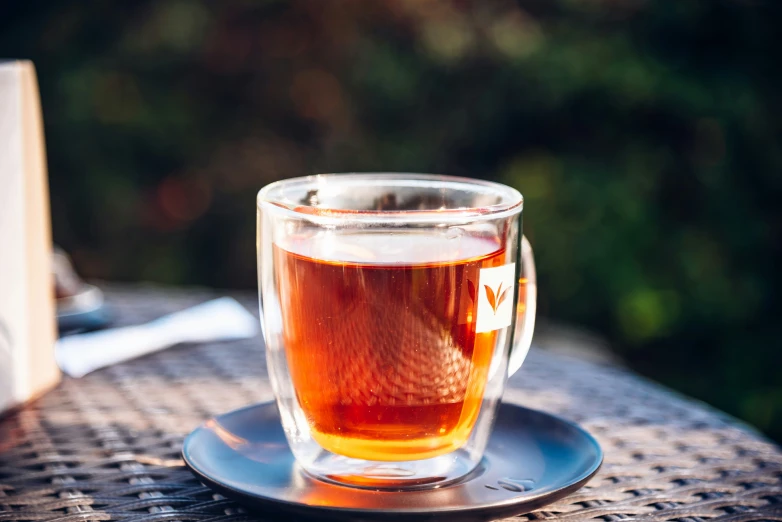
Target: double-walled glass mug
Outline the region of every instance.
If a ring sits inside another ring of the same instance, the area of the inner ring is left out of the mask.
[[[523,198],[518,191],[500,184],[463,178],[413,174],[328,174],[285,180],[268,185],[258,193],[258,260],[261,319],[267,350],[267,365],[287,439],[298,464],[310,474],[325,480],[361,487],[401,489],[442,485],[466,475],[479,464],[488,441],[507,377],[519,368],[529,348],[534,324],[536,289],[532,252],[521,231]]]

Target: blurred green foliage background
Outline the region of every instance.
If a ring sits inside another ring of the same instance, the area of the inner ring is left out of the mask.
[[[254,197],[259,188],[272,180],[318,172],[347,171],[400,171],[437,172],[499,180],[519,188],[525,196],[525,230],[537,251],[542,315],[598,330],[635,369],[747,420],[782,441],[782,211],[781,2],[741,0],[497,0],[490,2],[407,0],[275,0],[39,1],[5,2],[0,9],[0,56],[34,59],[39,73],[48,144],[55,240],[73,255],[77,267],[86,277],[249,288],[255,286]]]

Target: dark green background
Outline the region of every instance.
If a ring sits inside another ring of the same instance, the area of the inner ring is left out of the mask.
[[[780,325],[782,273],[782,101],[780,1],[557,0],[472,2],[411,0],[327,1],[172,0],[125,2],[95,1],[4,2],[0,8],[0,56],[34,59],[39,72],[48,144],[55,240],[72,254],[79,269],[86,277],[249,288],[255,286],[254,195],[271,180],[317,172],[390,170],[446,173],[498,180],[519,188],[526,195],[525,226],[538,258],[541,313],[548,317],[583,325],[609,337],[615,350],[639,371],[745,419],[778,440],[782,440],[782,329]]]

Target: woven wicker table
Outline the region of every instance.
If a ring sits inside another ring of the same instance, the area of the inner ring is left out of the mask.
[[[131,522],[176,521],[233,522],[263,519],[263,513],[250,513],[200,484],[183,466],[179,453],[184,435],[208,417],[243,405],[272,399],[260,340],[206,345],[183,346],[96,372],[80,380],[68,379],[41,399],[0,419],[0,521],[88,521],[121,520]],[[520,519],[603,520],[711,520],[738,521],[782,520],[782,450],[734,420],[695,401],[685,399],[624,369],[534,350],[523,368],[511,381],[504,400],[553,412],[579,423],[598,438],[607,456],[600,474],[579,492]],[[121,324],[138,323],[215,297],[210,291],[137,287],[109,287],[107,294]],[[257,307],[253,295],[238,296],[251,311]]]

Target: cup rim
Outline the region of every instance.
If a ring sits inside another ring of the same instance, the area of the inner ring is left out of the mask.
[[[281,213],[293,217],[323,224],[335,224],[347,222],[414,223],[429,223],[459,221],[467,220],[471,222],[504,218],[520,213],[523,208],[523,197],[518,190],[500,183],[464,177],[432,174],[368,172],[364,173],[330,173],[291,178],[273,182],[265,186],[258,192],[256,202],[258,209]],[[439,186],[444,190],[460,188],[500,197],[500,202],[487,206],[412,210],[361,210],[342,208],[321,208],[299,201],[291,201],[281,194],[282,189],[297,187],[304,189],[308,186],[315,188],[330,182],[338,182],[348,185],[352,182],[366,186],[413,187],[418,186],[430,188]]]

